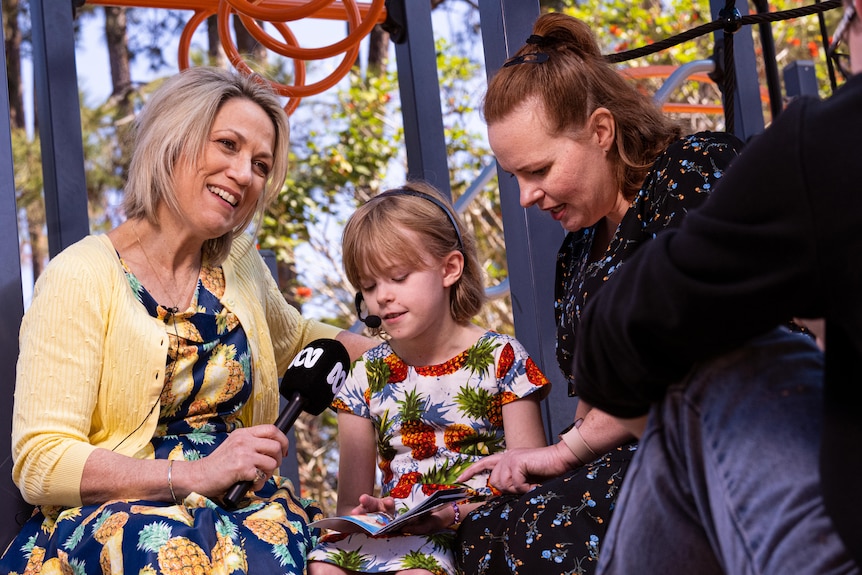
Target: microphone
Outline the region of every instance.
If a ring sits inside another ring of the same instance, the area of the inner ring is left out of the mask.
[[[349,370],[350,362],[348,352],[341,343],[333,339],[319,339],[310,343],[296,355],[286,370],[280,385],[280,394],[289,401],[275,421],[276,427],[284,433],[288,431],[303,410],[315,416],[321,414],[331,403],[336,394],[345,382]],[[253,485],[253,481],[247,480],[235,483],[227,492],[222,501],[227,509],[235,509],[241,499]]]
[[[362,292],[357,291],[355,298],[355,307],[358,319],[371,329],[375,329],[380,327],[382,322],[381,317],[374,315],[368,315],[364,318],[362,317],[361,306],[363,299]]]

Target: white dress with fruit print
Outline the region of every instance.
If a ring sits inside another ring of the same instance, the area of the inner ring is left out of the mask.
[[[519,342],[512,337],[488,331],[472,347],[439,365],[418,367],[406,365],[385,342],[370,350],[355,364],[347,381],[333,402],[333,408],[373,420],[377,436],[378,466],[381,471],[381,493],[395,498],[397,512],[410,509],[436,490],[453,484],[462,471],[482,457],[505,449],[502,408],[505,404],[538,392],[544,397],[551,386]],[[380,573],[420,567],[436,574],[454,574],[454,530],[426,535],[400,535],[374,538],[361,534],[327,533],[309,556],[309,560],[326,561],[357,572]],[[470,479],[469,486],[490,495],[486,473]]]

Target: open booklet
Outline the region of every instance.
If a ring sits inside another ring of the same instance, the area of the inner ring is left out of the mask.
[[[325,528],[345,533],[353,533],[364,532],[370,535],[381,535],[396,532],[406,523],[416,518],[452,503],[469,499],[473,500],[482,499],[486,496],[477,494],[475,490],[465,487],[457,487],[438,490],[415,507],[404,513],[396,516],[383,512],[355,515],[347,515],[324,518],[311,522],[308,526]]]

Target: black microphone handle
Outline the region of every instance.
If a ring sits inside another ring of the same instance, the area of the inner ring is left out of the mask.
[[[278,417],[274,424],[279,430],[286,434],[295,422],[302,411],[308,402],[307,398],[295,391],[288,400],[284,408]]]
[[[295,422],[307,402],[306,398],[298,393],[294,393],[288,401],[288,403],[279,415],[275,423],[276,427],[285,434]],[[223,504],[226,509],[232,510],[237,508],[239,502],[253,485],[254,481],[248,480],[244,480],[236,483],[229,489],[223,499]]]

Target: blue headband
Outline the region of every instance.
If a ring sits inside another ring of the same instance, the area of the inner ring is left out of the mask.
[[[397,188],[382,193],[376,196],[373,199],[391,196],[399,196],[406,195],[421,198],[431,202],[438,206],[446,215],[450,221],[456,233],[459,249],[463,253],[464,250],[462,238],[458,224],[454,216],[448,207],[442,202],[433,196],[426,193],[407,188]]]

